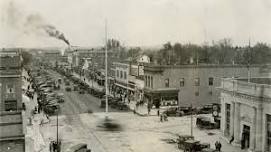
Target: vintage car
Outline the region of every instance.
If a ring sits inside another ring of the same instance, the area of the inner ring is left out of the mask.
[[[184,147],[184,141],[189,140],[194,140],[194,136],[188,135],[178,135],[177,141],[178,147],[179,149],[183,149]]]
[[[168,116],[182,116],[184,114],[183,111],[180,111],[179,108],[174,106],[175,107],[170,107],[166,109],[163,113],[167,115]]]
[[[66,150],[68,152],[91,152],[91,150],[87,148],[87,144],[80,143],[80,144],[75,145],[71,147]]]
[[[213,117],[202,116],[198,116],[196,120],[196,123],[197,127],[198,127],[202,129],[218,129],[220,126],[221,125],[217,122],[215,122]]]
[[[72,91],[71,87],[67,87],[64,89],[68,92]]]
[[[191,140],[188,140],[184,141],[184,152],[202,152],[202,149],[209,148],[210,148],[210,144],[206,143],[200,143],[200,141],[189,139]]]

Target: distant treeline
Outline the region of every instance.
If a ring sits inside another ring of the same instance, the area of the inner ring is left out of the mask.
[[[165,43],[160,49],[153,50],[148,50],[137,47],[126,49],[120,46],[121,49],[115,49],[119,51],[118,55],[120,59],[129,58],[134,61],[139,55],[144,54],[148,55],[151,59],[151,61],[157,64],[168,65],[193,64],[201,63],[208,64],[246,64],[244,65],[251,64],[266,64],[271,63],[271,47],[264,43],[257,43],[251,47],[249,43],[247,46],[239,47],[241,46],[233,46],[230,39],[225,39],[215,42],[210,45],[204,44],[205,45],[188,44],[184,44],[178,43],[172,44],[169,42]]]

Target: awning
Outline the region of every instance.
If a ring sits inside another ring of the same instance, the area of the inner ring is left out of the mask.
[[[177,93],[178,95],[179,89],[177,88],[168,88],[154,89],[147,89],[145,88],[143,89],[145,93],[160,94],[173,94]]]
[[[121,84],[115,83],[115,85],[125,89],[127,89],[131,91],[135,91],[135,89],[131,88]]]

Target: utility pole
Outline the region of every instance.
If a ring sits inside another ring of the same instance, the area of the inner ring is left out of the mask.
[[[192,102],[191,105],[191,136],[193,136],[193,113]]]
[[[56,137],[57,141],[56,141],[58,146],[59,142],[58,144],[58,110],[57,112],[57,119],[56,123],[57,123],[56,127],[57,127]]]
[[[250,39],[249,37],[249,41],[248,52],[248,84],[250,81],[251,76],[250,69],[251,55],[250,44]]]
[[[106,98],[106,111],[105,109],[106,113],[106,119],[108,116],[108,78],[107,73],[108,75],[107,70],[107,20],[105,20],[105,84]]]

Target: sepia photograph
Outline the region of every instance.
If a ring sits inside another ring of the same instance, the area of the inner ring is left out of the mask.
[[[0,0],[0,152],[271,152],[271,0]]]

